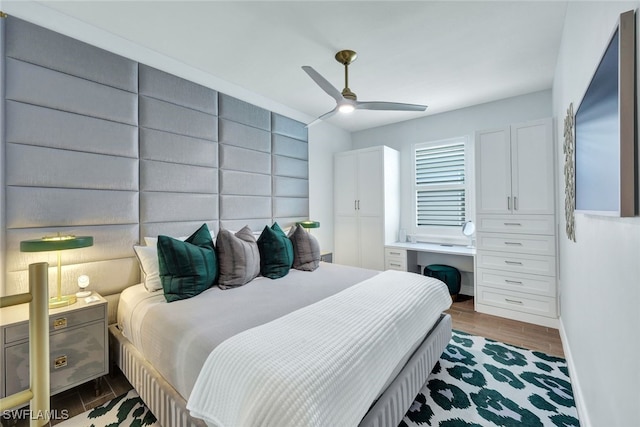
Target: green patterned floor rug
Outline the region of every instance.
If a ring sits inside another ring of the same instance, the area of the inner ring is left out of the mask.
[[[453,338],[442,355],[425,385],[398,427],[489,427],[496,426],[507,427],[556,426],[560,427],[579,426],[566,361],[560,358],[453,330]],[[160,427],[155,418],[143,403],[134,390],[99,407],[72,418],[58,425],[62,427]]]
[[[55,426],[56,427],[115,427],[119,426],[124,427],[161,427],[154,416],[148,409],[134,389],[100,406],[73,417]]]
[[[433,370],[426,384],[420,392],[399,427],[432,426],[444,427],[543,426],[579,426],[567,365],[564,359],[525,349],[454,330],[452,339]]]

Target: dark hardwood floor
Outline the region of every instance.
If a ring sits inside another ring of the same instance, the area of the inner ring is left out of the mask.
[[[475,312],[472,297],[460,295],[457,300],[447,312],[452,316],[454,329],[496,340],[533,350],[537,350],[555,356],[564,357],[563,348],[558,330],[494,316]],[[72,417],[93,408],[101,405],[112,399],[125,393],[132,387],[122,373],[118,371],[102,378],[98,383],[98,392],[96,392],[96,383],[92,381],[78,387],[51,397],[51,409],[60,412],[64,409],[68,411],[68,416]],[[5,420],[1,420],[2,426],[28,426],[28,421],[24,420],[9,423]],[[52,424],[56,424],[64,420],[53,420]]]

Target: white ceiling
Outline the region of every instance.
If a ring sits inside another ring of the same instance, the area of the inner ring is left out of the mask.
[[[315,118],[334,108],[335,102],[315,84],[300,67],[309,64],[341,91],[344,86],[344,69],[333,57],[341,49],[354,49],[359,57],[350,67],[349,86],[363,101],[385,101],[424,104],[429,106],[426,112],[389,112],[358,110],[348,115],[335,115],[327,121],[351,132],[513,96],[551,88],[567,5],[565,1],[281,1],[55,1],[43,3],[47,6],[185,63]]]

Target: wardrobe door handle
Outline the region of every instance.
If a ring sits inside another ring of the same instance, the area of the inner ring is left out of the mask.
[[[357,210],[357,200],[354,200],[354,210]]]
[[[507,200],[508,210],[511,210],[511,197],[509,196],[507,196]]]
[[[514,195],[513,200],[514,210],[518,210],[517,203],[517,197],[515,196]]]

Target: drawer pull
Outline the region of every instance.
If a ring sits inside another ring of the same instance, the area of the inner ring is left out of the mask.
[[[504,242],[505,245],[516,246],[520,246],[524,245],[520,242],[510,242],[506,241],[508,242]]]
[[[521,223],[509,222],[504,222],[504,225],[507,226],[519,226],[523,225]]]
[[[58,369],[67,366],[67,356],[65,355],[57,357],[54,360],[54,369]]]
[[[391,266],[397,267],[401,267],[401,264],[395,263],[390,263]]]
[[[390,251],[389,254],[392,255],[401,255],[401,254],[400,252],[396,252]]]
[[[519,281],[510,280],[508,279],[503,280],[507,283],[512,284],[523,285],[523,282]]]
[[[65,328],[67,327],[67,318],[63,317],[62,318],[58,318],[54,320],[53,325],[54,330]]]
[[[522,301],[509,299],[505,298],[505,301],[509,303],[514,304],[522,305],[523,303]]]
[[[521,266],[523,265],[522,262],[511,261],[505,260],[505,263],[509,265],[516,265]]]

